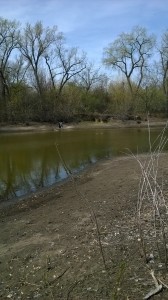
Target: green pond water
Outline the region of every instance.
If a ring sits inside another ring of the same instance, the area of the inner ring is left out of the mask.
[[[85,130],[62,130],[54,132],[26,133],[0,133],[0,199],[1,203],[5,201],[6,203],[12,199],[16,199],[40,188],[49,186],[66,178],[67,176],[55,146],[57,144],[60,152],[69,169],[74,172],[78,172],[90,164],[94,163],[103,158],[109,158],[124,155],[128,152],[127,147],[134,153],[142,153],[147,152],[149,148],[148,143],[148,133],[146,129],[89,129]],[[153,141],[162,130],[156,129],[151,131],[151,137]]]

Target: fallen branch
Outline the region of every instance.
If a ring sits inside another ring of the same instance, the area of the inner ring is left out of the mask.
[[[164,283],[161,279],[158,278],[158,281],[162,284],[164,288],[168,289],[168,285]]]
[[[150,299],[151,297],[159,293],[163,290],[163,285],[158,283],[158,281],[154,274],[154,272],[152,269],[150,273],[153,279],[155,284],[155,288],[150,291],[143,299],[146,300]]]

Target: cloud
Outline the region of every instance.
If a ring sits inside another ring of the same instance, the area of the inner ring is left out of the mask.
[[[57,25],[59,30],[63,32],[69,44],[73,46],[78,46],[88,52],[89,57],[99,57],[99,61],[102,54],[101,47],[102,49],[115,39],[121,32],[129,32],[133,26],[139,25],[147,28],[151,32],[158,34],[165,29],[167,25],[168,5],[168,0],[96,0],[15,0],[0,0],[1,16],[10,19],[15,19],[22,22],[22,24],[27,22],[34,23],[40,20],[47,26]]]
[[[132,24],[139,24],[144,18],[149,19],[153,17],[159,17],[163,12],[168,11],[166,4],[168,4],[168,0],[127,0],[62,0],[19,0],[15,1],[11,0],[0,0],[1,12],[1,16],[3,16],[12,19],[17,19],[24,23],[27,22],[34,22],[41,19],[46,25],[58,25],[60,30],[66,33],[87,29],[88,33],[94,29],[100,30],[106,27],[117,32],[119,28],[125,27],[126,28],[132,26]]]

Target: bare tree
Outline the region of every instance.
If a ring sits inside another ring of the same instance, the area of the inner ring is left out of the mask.
[[[67,82],[71,80],[74,76],[78,74],[83,70],[85,69],[85,55],[84,53],[81,55],[77,53],[79,52],[77,48],[73,48],[67,49],[60,46],[61,47],[57,47],[56,52],[57,52],[57,56],[59,60],[60,78],[59,85],[59,89],[58,94],[60,94],[61,93],[63,88]]]
[[[88,93],[90,89],[99,84],[102,84],[103,80],[105,80],[105,74],[101,74],[100,72],[100,68],[95,68],[94,64],[92,63],[86,63],[86,68],[79,73],[76,77],[76,82],[85,89],[86,92]]]
[[[46,54],[45,53],[44,59],[45,57],[45,61],[48,69],[49,75],[49,79],[50,77],[52,87],[55,92],[56,92],[56,80],[55,80],[57,75],[58,75],[56,71],[57,67],[57,64],[55,64],[55,61],[57,61],[57,59],[55,51],[52,49],[51,48],[50,53]]]
[[[159,50],[161,63],[162,85],[165,97],[166,103],[166,113],[168,117],[168,29],[163,35],[162,37],[161,46]]]
[[[23,55],[22,54],[17,56],[16,56],[14,61],[10,62],[9,67],[9,79],[10,83],[14,84],[25,83],[26,83],[26,74],[29,67],[29,63],[25,62]]]
[[[6,103],[8,96],[9,98],[9,93],[8,78],[10,70],[9,69],[9,60],[11,56],[11,53],[18,47],[19,31],[19,25],[20,24],[15,21],[10,21],[6,19],[0,18],[0,96]]]
[[[82,72],[85,68],[85,55],[84,53],[80,54],[78,49],[73,47],[74,48],[66,48],[63,39],[59,39],[55,44],[55,48],[50,52],[50,55],[45,55],[45,58],[46,62],[49,72],[52,84],[52,86],[56,92],[56,88],[57,90],[56,96],[58,97],[60,96],[65,85],[68,82],[78,74]]]
[[[22,54],[25,58],[29,64],[33,72],[35,79],[36,84],[36,88],[41,98],[42,98],[43,92],[42,87],[40,83],[40,77],[41,67],[43,63],[44,56],[53,44],[57,38],[59,34],[57,31],[57,27],[55,25],[52,29],[48,28],[50,27],[44,28],[41,22],[37,22],[34,26],[27,24],[23,34],[20,41],[20,50]]]
[[[129,88],[132,100],[133,100],[137,93],[141,85],[143,79],[144,71],[147,67],[148,60],[151,55],[155,40],[153,35],[148,35],[146,29],[140,27],[136,27],[129,33],[124,33],[120,34],[118,38],[106,48],[104,50],[104,57],[103,61],[106,66],[111,68],[115,70],[120,70],[126,78]],[[134,92],[135,81],[136,79],[136,88]]]
[[[69,107],[64,96],[63,95],[64,87],[69,83],[81,72],[85,69],[85,54],[79,52],[78,48],[67,48],[64,42],[64,39],[62,38],[55,43],[55,47],[51,50],[49,54],[45,55],[46,64],[47,66],[51,85],[54,92],[53,97],[54,103],[53,101],[54,106],[53,111],[53,121],[57,120],[58,112],[60,115],[64,115],[67,107]]]

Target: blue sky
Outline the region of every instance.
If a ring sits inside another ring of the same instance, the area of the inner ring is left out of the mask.
[[[69,46],[76,46],[88,53],[88,58],[98,63],[101,63],[103,48],[105,47],[111,42],[122,32],[129,32],[133,26],[139,25],[147,28],[150,33],[154,33],[159,37],[168,27],[168,0],[16,0],[0,0],[0,16],[11,20],[15,19],[19,21],[24,25],[26,22],[33,23],[37,21],[42,21],[45,26],[50,26],[57,25],[59,30],[63,32]]]

